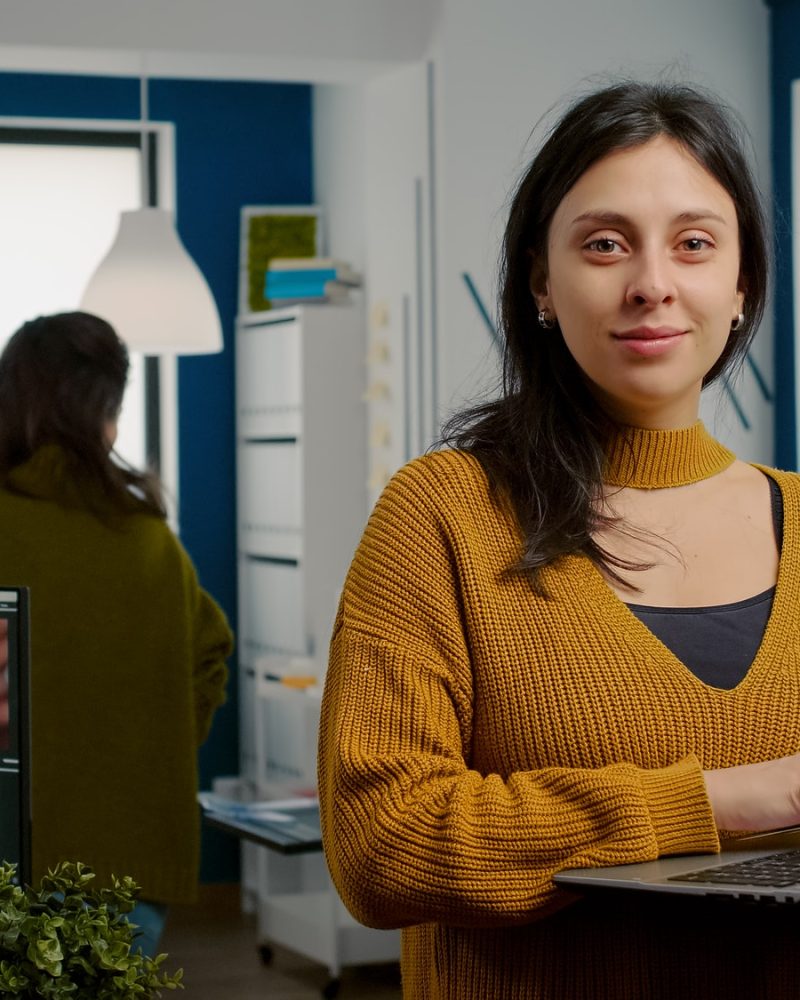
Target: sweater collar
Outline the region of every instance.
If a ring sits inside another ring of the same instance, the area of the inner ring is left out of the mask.
[[[56,502],[63,507],[97,511],[108,509],[108,504],[96,486],[78,471],[66,450],[55,444],[47,444],[41,446],[24,462],[10,470],[7,477],[8,486],[13,491],[32,498]]]
[[[604,482],[613,486],[643,489],[653,489],[683,486],[709,478],[725,470],[735,461],[735,455],[708,433],[700,420],[690,427],[676,430],[655,430],[624,426],[613,436],[607,449]]]
[[[8,483],[14,490],[39,499],[62,500],[64,492],[70,494],[73,483],[68,471],[68,463],[66,453],[58,445],[43,445],[25,461],[11,469],[8,475]]]

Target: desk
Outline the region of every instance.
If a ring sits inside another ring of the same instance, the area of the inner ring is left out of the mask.
[[[204,822],[268,849],[259,853],[258,928],[260,957],[267,963],[273,958],[270,943],[278,943],[327,966],[330,978],[322,992],[323,997],[330,998],[337,995],[341,966],[397,961],[400,953],[400,932],[376,930],[357,923],[343,905],[329,877],[323,856],[318,802],[308,798],[243,803],[225,799],[212,793],[201,792],[198,797]]]
[[[322,844],[318,802],[312,799],[296,799],[274,802],[240,803],[222,799],[210,793],[200,793],[199,798],[204,821],[209,825],[282,854],[288,855],[322,851]]]

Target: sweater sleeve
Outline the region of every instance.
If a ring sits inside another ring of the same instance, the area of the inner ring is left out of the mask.
[[[719,849],[699,762],[692,756],[661,769],[643,770],[623,761],[599,768],[551,768],[500,775],[480,772],[469,766],[475,730],[475,696],[471,666],[469,617],[459,596],[455,565],[470,554],[458,553],[432,508],[413,473],[402,473],[387,489],[372,516],[346,582],[334,632],[323,703],[319,750],[320,796],[324,846],[334,881],[347,907],[361,922],[380,928],[434,921],[453,925],[498,926],[525,922],[565,904],[572,896],[554,887],[553,873],[567,867],[617,864],[652,859],[664,854]]]
[[[233,635],[223,610],[199,584],[195,570],[187,553],[179,546],[183,563],[183,569],[188,605],[188,626],[191,631],[191,639],[193,651],[193,671],[192,675],[196,739],[199,746],[208,737],[214,713],[226,700],[225,689],[228,677],[227,659],[234,649]]]
[[[198,745],[204,742],[208,736],[214,712],[226,700],[225,691],[228,675],[226,660],[233,651],[233,636],[223,612],[205,591],[199,590],[196,617],[196,654],[194,676],[194,689],[196,730]]]

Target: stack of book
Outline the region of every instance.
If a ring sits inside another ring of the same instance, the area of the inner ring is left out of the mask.
[[[343,302],[348,299],[350,288],[361,286],[361,278],[347,263],[328,257],[308,257],[304,258],[272,258],[266,271],[264,295],[274,307],[303,303]]]

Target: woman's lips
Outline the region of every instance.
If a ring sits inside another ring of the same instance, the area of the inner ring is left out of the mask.
[[[653,357],[662,355],[673,349],[683,338],[685,331],[681,329],[668,327],[640,327],[613,334],[614,338],[627,350],[644,357]]]

